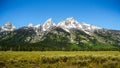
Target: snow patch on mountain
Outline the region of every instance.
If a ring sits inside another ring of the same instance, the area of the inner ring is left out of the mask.
[[[74,20],[74,18],[72,17],[68,18],[65,20],[60,22],[60,24],[59,22],[57,26],[62,28],[68,32],[69,32],[69,30],[73,28],[77,29],[81,29],[82,27],[79,23],[78,21]]]
[[[59,25],[56,26],[68,29],[75,28],[82,28],[81,24],[80,26],[79,23],[75,20],[73,18],[74,17],[68,18],[67,19],[57,24]]]
[[[82,22],[81,24],[83,29],[87,30],[91,30],[102,29],[102,28],[89,24]]]
[[[35,26],[33,27],[38,28],[42,25],[38,24]]]
[[[1,27],[1,31],[12,31],[16,29],[16,27],[12,24],[9,22],[8,22],[3,26]]]
[[[34,26],[35,32],[38,33],[42,31],[42,25],[38,24],[39,25]]]
[[[29,26],[27,27],[33,27],[33,24],[31,23],[27,25]]]
[[[45,22],[42,27],[44,32],[45,31],[46,31],[52,28],[53,24],[52,18],[50,18],[46,21]]]

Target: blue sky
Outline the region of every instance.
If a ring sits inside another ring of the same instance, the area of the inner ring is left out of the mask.
[[[28,25],[29,23],[33,23],[35,25],[41,23],[39,24],[43,24],[48,18],[53,18],[53,21],[56,23],[65,19],[69,17],[74,17],[74,19],[79,21],[80,22],[86,22],[86,23],[95,25],[106,28],[111,29],[115,29],[120,30],[120,1],[118,0],[0,0],[0,26],[4,25],[7,21],[9,21],[17,27],[17,28]]]

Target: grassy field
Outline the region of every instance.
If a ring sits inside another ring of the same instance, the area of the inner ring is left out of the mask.
[[[22,52],[18,51],[19,52],[15,51],[1,51],[0,54],[0,68],[120,68],[120,52],[118,51],[34,51],[28,52],[20,51]]]

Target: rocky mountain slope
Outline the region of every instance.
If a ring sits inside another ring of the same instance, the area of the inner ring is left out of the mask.
[[[52,19],[53,18],[48,19],[43,25],[39,24],[35,26],[34,26],[31,24],[30,24],[27,26],[26,26],[16,29],[14,25],[13,25],[9,22],[7,22],[4,26],[0,27],[0,50],[120,50],[120,31],[118,30],[112,30],[106,29],[92,25],[86,23],[80,22],[79,22],[75,20],[71,17],[72,18],[68,18],[63,21],[62,21],[57,24],[54,23]]]

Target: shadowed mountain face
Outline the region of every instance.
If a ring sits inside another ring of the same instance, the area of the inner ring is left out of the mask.
[[[5,25],[0,28],[0,50],[35,50],[120,50],[120,31],[118,30],[110,30],[102,28],[92,25],[84,23],[78,22],[72,18],[67,18],[66,20],[59,22],[61,23],[55,24],[53,23],[52,19],[49,19],[42,25],[39,24],[35,26],[31,25],[31,24],[27,26],[19,28],[20,29],[15,29],[15,25],[14,27],[10,22],[5,24]]]

